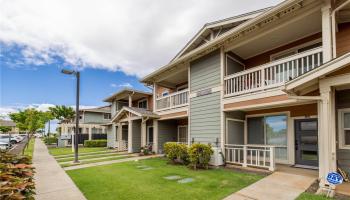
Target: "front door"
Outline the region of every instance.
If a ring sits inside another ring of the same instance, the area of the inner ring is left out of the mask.
[[[313,166],[317,167],[318,165],[318,124],[317,119],[313,118],[315,119],[301,119],[295,120],[295,142],[296,158],[295,160],[296,164],[300,165]]]
[[[153,127],[148,127],[147,136],[147,145],[153,144]]]

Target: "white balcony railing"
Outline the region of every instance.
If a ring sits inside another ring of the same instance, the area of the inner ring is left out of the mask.
[[[156,101],[156,110],[159,111],[176,108],[189,105],[188,104],[188,90],[185,90],[174,93],[172,93],[167,96],[159,98]]]
[[[244,167],[250,166],[254,167],[265,168],[271,171],[275,171],[275,148],[274,146],[264,145],[242,145],[230,144],[226,144],[225,147],[225,158],[227,163],[242,165]]]
[[[224,77],[225,85],[225,97],[226,97],[244,94],[272,88],[281,86],[286,82],[304,74],[310,71],[319,66],[323,63],[322,54],[322,48],[317,48],[308,51],[275,61],[266,64],[261,66],[256,67],[246,70]]]

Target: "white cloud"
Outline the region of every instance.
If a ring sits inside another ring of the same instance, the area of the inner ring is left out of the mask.
[[[25,64],[41,65],[45,63],[52,63],[55,57],[59,56],[68,64],[83,67],[89,66],[95,68],[101,68],[115,71],[120,70],[128,74],[142,76],[150,72],[156,68],[167,63],[203,25],[204,23],[273,5],[282,0],[270,0],[266,1],[256,0],[224,0],[220,1],[210,0],[181,0],[175,1],[153,0],[144,1],[140,0],[123,1],[119,0],[93,0],[89,1],[83,0],[33,0],[29,1],[23,0],[0,0],[1,9],[0,16],[0,41],[10,46],[16,44],[23,47],[22,53]]]
[[[116,86],[117,88],[117,84],[112,83],[111,85],[110,83],[110,86],[115,88]]]
[[[133,87],[132,84],[126,82],[126,83],[119,84],[118,87],[131,88]]]

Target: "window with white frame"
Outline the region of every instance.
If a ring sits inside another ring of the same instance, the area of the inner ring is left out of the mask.
[[[111,119],[111,114],[109,113],[104,113],[103,117],[105,118],[103,119]]]
[[[143,99],[143,100],[138,101],[138,108],[142,108],[147,109],[147,99]]]
[[[344,149],[350,149],[350,108],[346,108],[348,109],[342,109],[338,110],[339,131],[339,135],[338,133],[339,139],[339,148]]]
[[[162,92],[162,97],[167,96],[169,95],[169,91],[168,90],[164,90],[166,91]]]

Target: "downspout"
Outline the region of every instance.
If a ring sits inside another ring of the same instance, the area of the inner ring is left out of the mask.
[[[331,23],[332,29],[332,58],[335,58],[337,56],[336,53],[336,24],[335,15],[337,11],[338,11],[345,6],[350,3],[350,0],[348,0],[346,1],[332,11],[331,15],[332,25]]]

